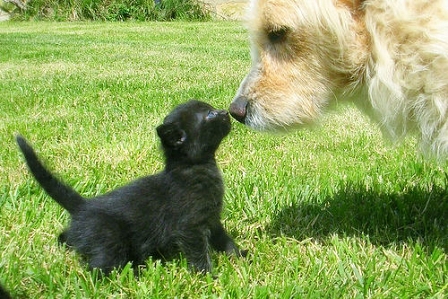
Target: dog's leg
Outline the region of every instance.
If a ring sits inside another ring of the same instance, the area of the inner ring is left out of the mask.
[[[197,271],[206,273],[207,272],[211,272],[212,266],[209,249],[209,234],[208,230],[202,230],[196,229],[188,232],[183,232],[183,235],[179,238],[178,243],[182,253],[184,254],[190,267]]]
[[[247,250],[240,250],[234,241],[226,232],[224,228],[219,221],[211,230],[210,241],[211,246],[216,250],[225,252],[226,254],[233,255],[231,254],[241,257],[245,257],[247,254]]]

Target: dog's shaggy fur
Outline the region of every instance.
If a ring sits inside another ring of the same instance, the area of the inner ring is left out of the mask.
[[[448,150],[448,0],[251,0],[248,24],[251,38],[253,63],[251,71],[242,82],[230,109],[231,114],[242,123],[259,130],[275,130],[312,123],[332,101],[349,99],[379,123],[384,133],[393,140],[399,140],[410,132],[415,132],[421,140],[423,147],[439,157],[447,157]]]
[[[224,189],[220,172],[216,164],[214,155],[222,139],[230,132],[231,127],[229,114],[223,110],[216,110],[208,104],[194,100],[176,107],[165,119],[164,123],[156,129],[161,140],[166,159],[165,169],[156,175],[144,177],[104,195],[88,201],[71,188],[60,181],[44,167],[23,137],[17,136],[17,142],[33,175],[49,195],[71,214],[71,225],[60,235],[59,240],[74,248],[87,259],[90,268],[99,268],[107,275],[113,268],[121,268],[128,262],[133,262],[134,267],[143,264],[149,256],[166,259],[176,257],[180,252],[184,254],[191,267],[200,271],[211,271],[212,267],[208,247],[243,257],[247,252],[241,251],[225,231],[220,221]]]

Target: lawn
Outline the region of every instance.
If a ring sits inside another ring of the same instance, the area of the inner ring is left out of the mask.
[[[245,29],[239,22],[212,22],[198,23],[175,22],[123,23],[92,23],[12,22],[0,23],[0,281],[17,298],[445,298],[448,294],[448,226],[447,165],[426,161],[419,155],[415,140],[410,138],[396,146],[382,140],[380,130],[351,106],[339,106],[314,127],[285,134],[270,135],[252,131],[234,121],[232,133],[224,140],[217,157],[226,185],[225,206],[222,217],[226,227],[239,244],[251,252],[245,260],[213,253],[214,273],[205,275],[188,272],[184,258],[165,264],[150,259],[137,279],[129,267],[102,279],[89,272],[76,254],[57,244],[57,235],[69,221],[68,214],[43,192],[28,172],[14,141],[14,134],[19,132],[31,142],[47,165],[86,197],[103,193],[140,176],[154,173],[164,167],[155,128],[172,107],[191,98],[204,100],[218,107],[227,108],[241,80],[250,67],[249,46]]]

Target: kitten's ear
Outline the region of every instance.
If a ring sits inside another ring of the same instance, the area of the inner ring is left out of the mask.
[[[177,147],[181,145],[186,141],[187,135],[185,131],[181,129],[175,124],[171,123],[166,123],[168,124],[164,124],[160,125],[156,128],[158,135],[164,144],[173,147]]]

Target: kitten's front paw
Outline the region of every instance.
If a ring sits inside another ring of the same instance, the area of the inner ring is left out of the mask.
[[[226,254],[230,256],[242,257],[246,257],[248,253],[248,250],[242,250],[239,248],[234,244],[232,244],[232,246],[226,250]]]
[[[249,250],[240,250],[239,248],[237,255],[239,257],[245,257],[243,258],[247,257]]]

